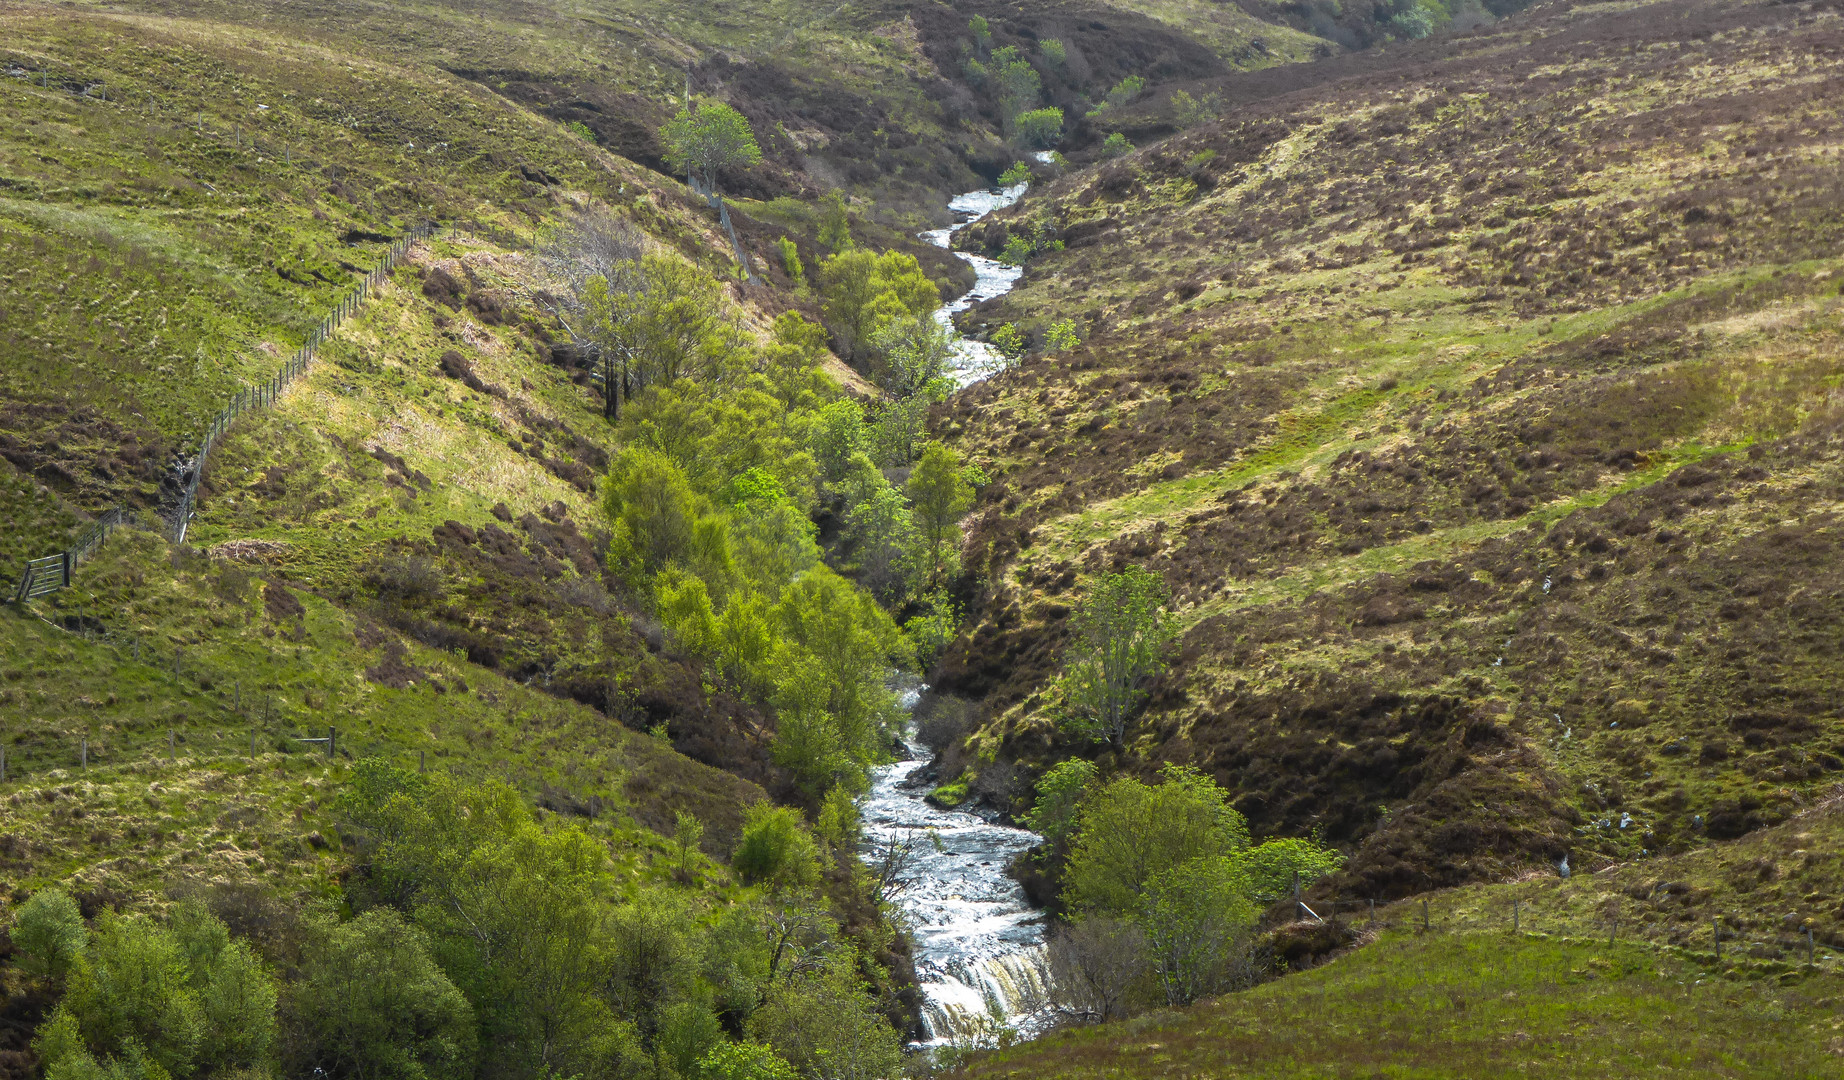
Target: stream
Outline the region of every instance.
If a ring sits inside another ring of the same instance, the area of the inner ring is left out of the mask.
[[[993,823],[971,813],[940,810],[923,800],[932,786],[922,779],[929,764],[929,751],[904,739],[908,759],[872,769],[872,788],[860,807],[869,847],[863,858],[874,867],[893,843],[913,842],[913,862],[900,877],[908,886],[894,898],[907,921],[915,947],[916,978],[923,996],[924,1046],[937,1046],[977,1036],[985,1021],[998,1018],[1028,1036],[1039,1026],[1034,1015],[1047,991],[1042,914],[1030,906],[1021,887],[1004,872],[1009,861],[1038,843],[1036,833]],[[913,709],[920,692],[912,689],[904,694],[905,709]]]
[[[994,1019],[1030,1036],[1041,1026],[1038,1015],[1048,990],[1042,917],[1005,869],[1012,859],[1035,846],[1040,838],[1029,831],[991,823],[971,813],[941,810],[924,801],[931,786],[924,779],[931,754],[906,736],[903,745],[907,759],[872,770],[872,786],[861,807],[869,848],[862,857],[875,868],[893,843],[912,842],[913,862],[900,877],[908,885],[894,899],[907,920],[915,946],[915,972],[923,997],[924,1047],[978,1038]],[[962,388],[986,377],[997,369],[997,354],[988,344],[959,336],[952,317],[979,302],[1010,292],[1024,271],[981,255],[955,252],[974,267],[978,281],[971,291],[936,312],[957,341],[951,374]],[[953,226],[921,233],[923,239],[947,249],[953,233],[1018,200],[1027,184],[960,194],[948,203],[959,219]],[[905,712],[913,710],[921,691],[912,689],[904,693]]]

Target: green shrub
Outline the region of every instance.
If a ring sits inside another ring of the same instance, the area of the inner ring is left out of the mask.
[[[1045,334],[1045,346],[1052,352],[1068,351],[1081,343],[1080,333],[1073,319],[1065,318],[1051,324]]]
[[[688,1075],[697,1077],[701,1080],[797,1080],[798,1075],[792,1067],[769,1047],[755,1042],[744,1041],[735,1043],[725,1042],[713,1048],[699,1063],[697,1073]]]
[[[1070,759],[1058,763],[1044,773],[1035,784],[1036,798],[1031,811],[1025,817],[1026,826],[1043,837],[1051,849],[1059,848],[1076,827],[1081,804],[1098,776],[1094,763],[1080,759]]]
[[[45,888],[35,893],[20,908],[10,932],[14,945],[26,955],[28,970],[40,976],[53,979],[62,979],[78,961],[89,938],[77,902],[57,888]]]
[[[1060,67],[1067,62],[1067,50],[1064,42],[1058,39],[1046,38],[1039,41],[1039,48],[1042,55],[1054,65]]]
[[[1023,355],[1026,350],[1026,340],[1024,335],[1014,324],[1006,323],[991,335],[990,345],[1009,363],[1005,366],[1013,366]]]
[[[1023,183],[1028,183],[1034,178],[1029,164],[1021,161],[1015,163],[999,175],[997,182],[1001,187],[1010,187]]]
[[[1107,92],[1104,103],[1111,108],[1122,108],[1138,97],[1145,87],[1145,78],[1136,74],[1126,76]]]
[[[724,1037],[721,1021],[708,1007],[693,1001],[681,1001],[668,1006],[661,1012],[655,1043],[661,1056],[681,1077],[692,1078],[700,1076],[702,1061],[722,1048]]]
[[[804,265],[800,257],[798,244],[784,235],[776,241],[777,248],[782,258],[786,272],[796,287],[801,287],[805,285]]]
[[[207,1035],[219,1034],[209,1030],[186,951],[175,934],[144,916],[122,916],[106,911],[100,915],[87,954],[75,970],[63,1006],[78,1020],[85,1044],[95,1053],[112,1052],[134,1039],[152,1062],[174,1077],[190,1076]]]
[[[1243,817],[1229,805],[1227,792],[1190,767],[1168,765],[1161,771],[1162,783],[1150,786],[1128,776],[1114,780],[1089,797],[1082,806],[1080,827],[1069,857],[1066,891],[1074,909],[1094,913],[1130,915],[1137,911],[1149,880],[1156,874],[1199,858],[1228,856],[1248,846],[1248,831]]]
[[[1134,149],[1132,145],[1122,133],[1117,131],[1109,134],[1101,146],[1102,157],[1111,159],[1123,156]]]
[[[1020,113],[1015,121],[1018,138],[1024,145],[1037,149],[1049,149],[1061,141],[1064,118],[1062,110],[1056,107],[1045,107]]]
[[[741,837],[731,863],[746,883],[768,885],[778,890],[805,888],[818,881],[820,866],[817,847],[796,810],[759,801],[748,808]]]
[[[476,1038],[473,1009],[429,954],[425,935],[390,908],[374,908],[348,923],[323,926],[305,957],[300,978],[291,987],[289,1010],[294,1031],[292,1070],[299,1075],[363,1076],[377,1080],[463,1080],[472,1076]]]

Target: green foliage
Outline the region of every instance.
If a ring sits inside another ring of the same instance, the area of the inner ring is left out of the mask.
[[[906,484],[920,537],[927,550],[928,570],[931,581],[938,580],[944,571],[949,557],[956,549],[952,542],[957,538],[959,521],[972,506],[974,493],[956,453],[939,443],[930,442],[924,448]]]
[[[1081,805],[1097,778],[1098,772],[1093,762],[1072,758],[1058,763],[1045,772],[1035,784],[1036,797],[1032,808],[1024,820],[1028,828],[1044,837],[1047,844],[1052,850],[1060,849],[1076,828]]]
[[[902,1072],[902,1049],[895,1033],[876,1011],[856,973],[858,959],[850,946],[841,946],[821,964],[775,983],[762,1007],[750,1019],[747,1030],[752,1037],[770,1045],[801,1074],[846,1080],[881,1080]]]
[[[1252,935],[1258,912],[1245,871],[1237,858],[1203,856],[1157,871],[1147,879],[1137,918],[1144,935],[1152,970],[1168,1005],[1184,1006],[1229,987],[1238,945]]]
[[[594,131],[584,123],[577,121],[571,121],[565,124],[566,129],[578,137],[592,143],[598,143],[599,139]]]
[[[1169,764],[1161,770],[1161,782],[1150,786],[1130,777],[1117,778],[1082,801],[1079,827],[1069,856],[1065,894],[1073,908],[1082,912],[1130,916],[1139,910],[1141,897],[1153,876],[1197,859],[1229,856],[1249,846],[1245,819],[1229,805],[1229,794],[1195,769]]]
[[[701,1062],[719,1050],[725,1042],[721,1020],[709,1007],[695,1001],[681,1001],[668,1006],[660,1016],[656,1043],[660,1056],[679,1077],[696,1078],[701,1075]]]
[[[106,1053],[124,1045],[126,1040],[135,1039],[151,1061],[176,1078],[190,1076],[208,1032],[185,952],[173,933],[144,916],[122,916],[106,911],[100,915],[83,963],[75,971],[62,1006],[77,1018],[86,1044],[93,1053]]]
[[[819,242],[834,254],[851,250],[854,246],[850,228],[850,221],[845,199],[841,192],[835,190],[830,192],[823,198],[821,216],[818,231]]]
[[[1013,323],[1005,323],[992,333],[990,344],[1007,363],[1007,367],[1015,366],[1016,362],[1022,358],[1026,350],[1027,344],[1024,334]]]
[[[740,840],[732,859],[732,865],[745,882],[766,885],[781,892],[809,888],[818,881],[820,870],[819,851],[797,810],[758,802],[749,808]]]
[[[705,832],[705,826],[695,814],[683,810],[675,812],[675,825],[673,839],[678,854],[679,864],[678,868],[681,875],[689,875],[692,855],[698,851]]]
[[[1217,154],[1215,150],[1207,148],[1190,156],[1186,162],[1187,168],[1194,169],[1200,168],[1215,160]]]
[[[1105,99],[1106,105],[1113,108],[1121,108],[1132,102],[1145,88],[1145,78],[1139,75],[1133,74],[1125,77],[1107,92]]]
[[[868,350],[883,323],[906,312],[913,316],[927,315],[940,306],[940,291],[928,278],[914,256],[893,250],[879,254],[866,250],[846,250],[823,260],[820,270],[827,319],[847,354],[855,354]]]
[[[463,1080],[473,1075],[476,1036],[474,1012],[460,991],[431,957],[427,937],[390,908],[374,908],[343,924],[321,923],[315,930],[299,979],[290,986],[289,1017],[298,1037],[291,1041],[290,1069],[299,1075],[364,1076],[384,1080]]]
[[[685,1074],[703,1080],[797,1080],[799,1074],[770,1047],[750,1041],[737,1042],[723,1042],[713,1048],[698,1064],[698,1072]]]
[[[999,256],[999,261],[1014,266],[1022,266],[1037,255],[1047,252],[1064,250],[1064,242],[1056,237],[1055,225],[1047,218],[1039,216],[1018,225],[1011,231],[1005,247]]]
[[[822,479],[828,484],[837,485],[850,476],[852,459],[866,450],[870,442],[862,406],[852,399],[842,399],[821,407],[811,430],[809,445]]]
[[[637,1052],[633,1023],[651,1018],[666,1001],[616,994],[609,971],[623,942],[606,910],[613,884],[607,848],[574,826],[548,830],[539,826],[516,791],[496,781],[470,787],[445,774],[417,775],[366,761],[341,807],[368,844],[371,877],[430,934],[433,952],[475,1009],[484,1068],[501,1069],[553,1068],[592,1077],[619,1073]],[[625,917],[644,897],[615,910],[615,921]]]
[[[1031,182],[1033,178],[1033,173],[1029,163],[1022,161],[1018,161],[1006,169],[998,178],[997,183],[1002,187],[1010,187]]]
[[[1062,110],[1056,107],[1045,107],[1021,112],[1015,119],[1017,138],[1025,146],[1037,149],[1047,149],[1055,146],[1062,138],[1064,116]]]
[[[245,941],[232,941],[223,923],[192,902],[179,905],[170,924],[163,926],[143,916],[121,916],[105,910],[88,945],[79,939],[67,995],[37,1036],[40,1056],[55,1074],[73,1079],[84,1077],[184,1078],[266,1066],[275,1034],[277,991],[273,979]],[[34,912],[33,922],[59,930],[52,940],[72,944],[61,904],[49,901]]]
[[[728,366],[740,349],[740,334],[727,315],[717,280],[677,256],[649,253],[634,261],[618,263],[610,274],[592,277],[584,286],[585,332],[587,337],[619,362],[619,379],[636,389],[688,377],[717,381],[733,373]]]
[[[666,161],[675,169],[702,173],[706,188],[715,192],[718,173],[722,170],[748,169],[761,161],[762,154],[747,119],[729,104],[705,100],[692,110],[682,109],[662,128],[661,136],[666,148]]]
[[[940,383],[954,354],[955,341],[948,329],[929,312],[919,313],[904,310],[884,321],[872,338],[877,384],[894,398],[901,399],[925,393],[936,399],[944,397],[948,389]]]
[[[1080,332],[1072,318],[1064,318],[1051,323],[1045,333],[1045,345],[1050,352],[1061,352],[1074,348],[1081,343]]]
[[[853,852],[860,840],[861,822],[854,793],[845,785],[837,784],[826,793],[815,820],[814,832],[835,852]]]
[[[1131,152],[1134,148],[1125,135],[1117,131],[1109,134],[1102,144],[1101,149],[1102,156],[1109,159],[1118,158]]]
[[[775,242],[786,272],[797,289],[805,286],[805,272],[797,244],[786,236],[782,236]]]
[[[1387,25],[1392,32],[1405,39],[1418,39],[1428,37],[1435,28],[1435,19],[1425,7],[1413,6],[1394,15],[1388,21]]]
[[[937,382],[926,392],[884,403],[878,412],[871,433],[871,448],[878,462],[892,468],[906,467],[914,460],[918,447],[926,437],[928,407],[940,397],[941,382]]]
[[[1134,565],[1121,573],[1105,575],[1094,583],[1070,620],[1075,639],[1066,652],[1059,684],[1063,695],[1063,718],[1065,725],[1098,741],[1122,744],[1128,719],[1144,697],[1147,684],[1166,668],[1165,651],[1178,631],[1167,611],[1168,595],[1161,577]]]
[[[1037,105],[1041,96],[1042,85],[1041,76],[1029,62],[1019,56],[1015,46],[1006,46],[993,51],[989,68],[990,78],[1003,114],[1009,119],[1013,119]]]
[[[1067,61],[1067,50],[1064,42],[1054,38],[1045,38],[1040,40],[1039,45],[1040,52],[1050,63],[1058,67],[1064,66]]]
[[[937,588],[927,593],[921,600],[922,613],[910,617],[904,624],[904,632],[916,651],[919,671],[928,672],[958,636],[961,619],[960,611],[946,590]]]
[[[1247,893],[1253,900],[1265,904],[1272,903],[1291,895],[1295,873],[1303,889],[1343,867],[1346,858],[1339,852],[1304,838],[1275,838],[1242,852],[1236,860],[1245,876]]]
[[[246,941],[231,939],[225,925],[194,900],[176,906],[170,926],[187,958],[191,987],[197,995],[207,1036],[202,1043],[197,1065],[204,1072],[259,1066],[268,1060],[275,1033],[277,988],[268,970]]]
[[[887,613],[867,594],[822,567],[801,576],[786,589],[772,613],[777,641],[770,663],[778,722],[773,754],[815,797],[840,782],[861,786],[864,766],[878,757],[896,715],[895,696],[883,683],[889,668],[913,663],[913,653]]]
[[[697,552],[707,565],[712,554],[708,549],[709,533],[701,535],[697,527],[709,514],[709,501],[693,489],[687,475],[669,455],[647,446],[630,444],[613,460],[604,488],[604,509],[614,529],[610,564],[632,567],[632,574],[649,576],[666,568],[693,562],[695,545],[704,540],[707,550]]]
[[[976,14],[970,18],[968,26],[973,36],[976,47],[982,51],[990,49],[992,38],[989,22],[984,16]]]
[[[1182,89],[1171,94],[1170,103],[1175,121],[1182,128],[1190,128],[1217,119],[1222,109],[1221,95],[1216,92],[1211,92],[1198,99]]]
[[[44,888],[33,894],[21,907],[9,932],[12,942],[27,957],[27,970],[45,978],[62,979],[79,961],[88,937],[78,905],[69,895],[57,888]]]
[[[859,569],[859,578],[872,590],[890,599],[902,596],[915,582],[918,568],[915,564],[919,541],[913,518],[902,494],[883,475],[867,456],[860,454],[856,460],[853,478],[848,487],[846,514],[846,534]]]

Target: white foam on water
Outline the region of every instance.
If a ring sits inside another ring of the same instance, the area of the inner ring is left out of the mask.
[[[910,885],[894,900],[908,921],[914,943],[916,976],[924,999],[925,1045],[943,1045],[997,1019],[1028,1035],[1037,1029],[1048,992],[1042,914],[1031,907],[1021,887],[1004,872],[1013,858],[1035,846],[1041,838],[1026,830],[990,823],[971,813],[938,809],[925,802],[926,786],[908,784],[927,764],[922,747],[906,746],[914,758],[873,769],[871,789],[860,807],[870,848],[863,857],[874,866],[892,842],[914,841],[915,861],[906,877]],[[905,707],[914,707],[915,693],[904,694]],[[994,1016],[990,1006],[996,1004],[1003,1015]]]
[[[989,344],[963,337],[955,330],[953,317],[976,304],[1009,292],[1023,274],[1022,267],[1009,266],[982,255],[955,251],[954,255],[972,265],[976,273],[976,283],[968,293],[937,310],[934,317],[955,337],[956,347],[950,371],[957,384],[964,387],[985,378],[998,369],[1002,358]],[[953,197],[948,208],[962,219],[946,228],[925,231],[919,236],[938,247],[950,249],[952,234],[974,223],[993,211],[1010,205],[1023,195],[1029,185],[1023,183],[1002,189],[972,191]]]

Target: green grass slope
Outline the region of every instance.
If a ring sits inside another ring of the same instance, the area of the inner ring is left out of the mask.
[[[1783,820],[1835,782],[1844,764],[1844,720],[1835,708],[1839,461],[1836,56],[1836,21],[1795,6],[1668,3],[1631,7],[1557,6],[1471,34],[1287,74],[1224,80],[1238,115],[1058,180],[968,239],[996,250],[1012,230],[1043,221],[1067,246],[1034,262],[1017,292],[967,317],[974,328],[1074,318],[1087,340],[961,395],[937,426],[999,477],[976,512],[964,558],[978,623],[939,672],[939,686],[984,701],[983,724],[958,759],[975,774],[992,754],[1032,764],[1091,749],[1056,733],[1053,675],[1067,614],[1088,576],[1137,561],[1165,575],[1187,634],[1116,765],[1147,770],[1170,758],[1212,770],[1260,832],[1323,835],[1355,852],[1338,894],[1385,897],[1539,868],[1573,852],[1578,867],[1687,849]],[[994,769],[984,786],[1002,806],[1024,796],[1027,774]]]
[[[1815,1077],[1835,1075],[1844,1043],[1836,1012],[1844,981],[1837,936],[1822,936],[1844,880],[1839,844],[1844,812],[1835,795],[1778,826],[1685,855],[1625,863],[1563,881],[1552,875],[1439,891],[1420,901],[1349,909],[1338,917],[1357,944],[1309,971],[1193,1007],[1071,1032],[971,1060],[955,1076],[1313,1077],[1634,1076]],[[1281,930],[1304,938],[1320,932],[1303,924]],[[1809,950],[1803,930],[1814,927],[1822,934]],[[1720,926],[1724,950],[1717,956],[1712,922]]]

